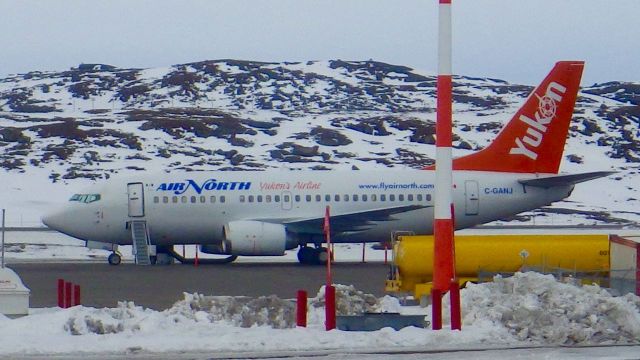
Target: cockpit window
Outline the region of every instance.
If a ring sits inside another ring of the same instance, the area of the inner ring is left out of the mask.
[[[98,201],[102,198],[100,194],[74,194],[70,199],[69,201],[76,201],[84,203],[89,203],[93,202]]]

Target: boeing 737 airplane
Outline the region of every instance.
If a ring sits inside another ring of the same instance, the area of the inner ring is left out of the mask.
[[[430,167],[421,170],[359,171],[278,171],[232,172],[223,171],[141,174],[122,180],[113,179],[72,196],[64,207],[43,217],[43,221],[48,227],[85,241],[92,247],[108,244],[113,251],[108,262],[117,265],[121,260],[116,245],[133,245],[137,263],[148,263],[171,256],[186,261],[173,251],[173,245],[198,243],[202,252],[228,256],[222,261],[232,261],[238,256],[284,255],[285,251],[298,247],[298,257],[301,263],[316,263],[326,259],[322,229],[326,206],[330,205],[332,241],[340,243],[378,242],[388,240],[393,231],[408,231],[419,234],[433,233],[435,170]],[[453,160],[455,227],[460,229],[497,220],[553,203],[569,196],[577,183],[609,175],[610,171],[567,175],[558,174],[584,64],[578,61],[564,61],[557,64],[491,144],[482,150]]]

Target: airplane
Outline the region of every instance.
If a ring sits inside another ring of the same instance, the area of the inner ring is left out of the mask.
[[[418,234],[433,233],[435,166],[422,169],[373,171],[228,171],[182,172],[139,174],[118,180],[114,178],[73,195],[65,206],[44,216],[41,221],[48,227],[82,240],[90,247],[112,249],[108,262],[114,266],[122,261],[116,245],[133,245],[136,262],[144,263],[175,258],[183,262],[189,261],[172,250],[175,244],[198,244],[202,252],[227,256],[213,262],[231,262],[238,256],[278,256],[298,247],[298,260],[303,264],[322,263],[327,257],[322,228],[326,207],[330,206],[331,237],[334,243],[380,242],[388,239],[393,231],[408,231]],[[453,188],[455,229],[461,229],[505,218],[526,211],[538,208],[569,197],[576,184],[613,174],[605,171],[566,175],[558,173],[584,65],[583,61],[560,61],[552,70],[490,144],[482,150],[453,160]]]

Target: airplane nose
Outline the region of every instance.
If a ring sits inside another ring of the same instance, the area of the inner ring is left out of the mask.
[[[61,231],[64,227],[65,220],[66,216],[62,211],[56,210],[58,211],[53,211],[46,214],[41,218],[42,223],[51,229]]]
[[[67,235],[80,239],[85,240],[88,238],[95,237],[96,233],[96,221],[91,221],[92,215],[96,213],[84,206],[75,206],[71,205],[66,207],[60,208],[45,214],[41,217],[41,221],[49,228]]]

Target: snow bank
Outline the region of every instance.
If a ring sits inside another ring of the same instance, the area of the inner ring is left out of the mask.
[[[632,294],[619,297],[615,297],[605,290],[596,285],[577,286],[557,281],[553,276],[529,272],[527,273],[516,273],[514,277],[504,278],[497,276],[492,283],[476,284],[469,284],[461,293],[463,308],[463,324],[470,325],[486,322],[496,327],[504,327],[519,340],[543,344],[582,344],[637,343],[640,339],[640,298]]]
[[[379,299],[372,294],[368,294],[358,290],[353,285],[347,286],[338,284],[333,286],[336,288],[336,311],[338,315],[360,315],[366,312],[372,312],[381,310]],[[325,302],[325,286],[321,286],[315,298],[310,299],[310,306],[317,308],[322,308],[324,312]]]
[[[398,331],[388,328],[372,332],[324,331],[324,288],[320,289],[316,297],[309,299],[308,328],[293,328],[294,304],[292,300],[280,299],[274,296],[257,298],[208,296],[197,294],[188,294],[169,309],[162,311],[146,309],[129,302],[122,302],[115,308],[98,309],[87,307],[32,309],[29,316],[12,320],[0,314],[0,357],[15,354],[115,353],[202,352],[214,351],[220,353],[291,351],[350,350],[383,351],[406,348],[436,349],[531,345],[632,343],[640,341],[640,298],[633,295],[614,297],[597,286],[578,287],[556,281],[552,276],[533,273],[519,273],[510,278],[495,278],[494,283],[470,285],[461,292],[464,318],[463,331],[421,329],[410,327]],[[337,285],[337,307],[340,314],[356,314],[368,311],[383,311],[430,315],[431,308],[401,307],[397,299],[389,297],[378,299],[351,286]],[[448,307],[446,297],[444,314],[448,314]]]
[[[140,332],[152,318],[162,317],[161,323],[175,324],[200,323],[221,324],[244,328],[264,326],[276,329],[294,328],[296,324],[295,319],[295,302],[291,300],[281,299],[274,295],[255,298],[246,297],[212,296],[184,293],[184,299],[177,302],[170,308],[161,312],[157,312],[137,306],[132,302],[120,302],[117,308],[106,308],[100,309],[75,307],[64,326],[64,330],[73,335],[99,334],[100,335],[127,332]],[[352,286],[336,285],[336,309],[338,315],[359,315],[365,312],[388,311],[387,308],[400,307],[396,300],[386,299],[384,308],[375,296],[359,291]],[[309,323],[317,327],[324,326],[324,285],[314,298],[309,299],[308,308],[312,319]]]

